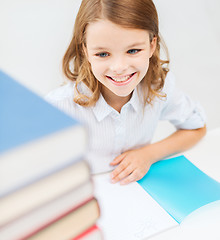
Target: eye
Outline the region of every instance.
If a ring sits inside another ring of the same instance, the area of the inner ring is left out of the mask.
[[[102,58],[106,58],[105,57],[109,56],[109,54],[105,52],[101,53],[98,53],[94,55],[100,57]]]
[[[129,49],[127,53],[131,54],[135,54],[141,51],[141,49],[130,49],[130,51]]]

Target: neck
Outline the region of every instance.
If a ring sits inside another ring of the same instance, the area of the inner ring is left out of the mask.
[[[101,90],[103,96],[105,100],[108,104],[109,105],[113,108],[120,113],[122,108],[130,99],[132,95],[132,93],[127,96],[124,97],[118,96],[109,90],[107,88],[107,90],[102,88],[102,92]]]

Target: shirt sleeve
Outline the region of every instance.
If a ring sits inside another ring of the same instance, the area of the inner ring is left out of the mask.
[[[163,104],[162,110],[161,111],[160,120],[167,120],[173,124],[177,129],[197,129],[205,126],[206,118],[204,110],[200,104],[196,101],[192,100],[188,95],[184,94],[181,90],[177,88],[175,82],[175,78],[173,74],[169,72],[165,80],[164,92],[167,94],[166,99]]]

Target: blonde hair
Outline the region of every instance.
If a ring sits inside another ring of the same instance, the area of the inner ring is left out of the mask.
[[[163,67],[164,64],[169,64],[169,60],[164,61],[160,59],[160,49],[161,39],[159,35],[158,16],[155,6],[152,0],[82,0],[82,2],[75,21],[73,37],[63,58],[63,71],[66,77],[76,83],[75,85],[76,95],[74,99],[75,102],[83,106],[91,106],[95,104],[99,98],[101,90],[101,84],[93,75],[90,64],[88,61],[83,49],[86,44],[85,34],[87,25],[92,22],[102,19],[107,19],[114,23],[127,28],[140,29],[147,30],[149,33],[151,42],[155,36],[157,39],[157,44],[156,49],[150,60],[149,67],[147,73],[141,82],[142,89],[143,91],[145,104],[147,103],[151,104],[155,96],[161,97],[165,96],[161,92],[162,88],[163,88],[166,75],[169,70]],[[91,91],[91,95],[87,96],[79,91],[78,86],[82,81]]]

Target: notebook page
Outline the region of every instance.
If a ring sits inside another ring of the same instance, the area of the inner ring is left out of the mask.
[[[126,185],[114,184],[110,183],[110,175],[107,173],[93,176],[95,187],[95,195],[98,200],[100,206],[101,216],[97,223],[103,233],[105,240],[123,240],[127,239],[132,240],[139,240],[179,225],[137,182]]]

